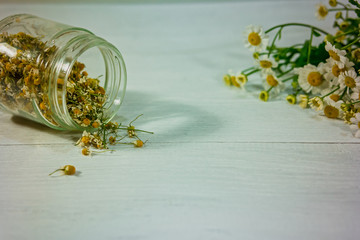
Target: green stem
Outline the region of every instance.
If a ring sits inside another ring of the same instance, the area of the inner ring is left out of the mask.
[[[142,132],[152,134],[154,134],[154,132],[147,131],[139,129],[131,129],[134,130],[136,132]],[[128,127],[120,127],[117,129],[124,130],[128,130]]]
[[[58,169],[49,174],[49,176],[50,176],[56,172],[65,170],[63,169]]]
[[[282,82],[286,82],[294,78],[294,75],[290,77],[282,80]]]
[[[242,71],[243,74],[246,74],[244,73],[250,70],[252,70],[256,67],[253,66],[251,67],[250,67]]]
[[[351,33],[359,31],[358,27],[357,29],[353,30],[340,34],[334,36],[334,39],[337,38],[341,37],[345,35],[351,34]]]
[[[279,78],[287,74],[293,70],[295,68],[292,68],[282,73],[278,76],[277,77]]]
[[[343,98],[348,88],[349,87],[345,87],[344,91],[343,92],[340,97],[340,100]]]
[[[260,69],[256,69],[252,71],[249,73],[244,75],[248,76],[259,71],[260,71]]]
[[[328,12],[335,11],[354,11],[358,9],[350,8],[345,8],[347,7],[343,8],[338,8],[328,9]]]
[[[346,104],[346,106],[350,106],[355,104],[360,103],[360,100],[357,101],[353,102],[352,102],[348,104]]]
[[[346,9],[347,9],[347,5],[341,2],[338,2],[337,0],[337,4],[344,7]]]
[[[281,28],[289,26],[299,26],[303,27],[312,28],[312,29],[320,32],[326,35],[330,34],[329,33],[321,29],[314,26],[308,24],[298,23],[288,23],[286,24],[277,25],[265,31],[266,34],[277,28],[278,28],[282,27]]]
[[[272,86],[267,90],[266,91],[268,94],[274,87],[275,86]]]
[[[341,48],[341,50],[345,50],[346,49],[359,41],[360,37],[357,37],[355,40],[345,46]]]
[[[328,96],[336,91],[341,87],[339,86],[337,87],[333,90],[325,95],[321,97],[321,99],[326,98],[324,97]]]
[[[284,27],[280,27],[280,28],[277,32],[274,37],[271,45],[269,49],[268,56],[268,58],[273,50],[275,43],[275,42],[278,37],[279,35],[280,37],[281,32],[283,28]]]
[[[313,34],[314,30],[315,29],[311,28],[311,31],[309,43],[307,57],[307,64],[309,64],[310,60],[311,50],[312,46]]]
[[[130,127],[131,125],[131,124],[137,120],[137,119],[143,115],[144,114],[142,114],[138,115],[137,117],[134,117],[136,118],[132,120],[129,124]]]

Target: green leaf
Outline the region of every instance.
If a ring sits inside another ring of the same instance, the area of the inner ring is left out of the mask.
[[[315,30],[313,30],[313,33],[315,37],[318,37],[322,35]]]
[[[358,9],[356,9],[355,12],[356,13],[359,18],[360,16],[360,10]]]
[[[359,8],[360,8],[360,4],[355,0],[349,0],[349,3]]]

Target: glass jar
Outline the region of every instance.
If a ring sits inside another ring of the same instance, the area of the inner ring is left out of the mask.
[[[72,130],[84,130],[96,128],[100,124],[111,120],[117,113],[124,97],[126,86],[126,67],[120,52],[110,43],[85,29],[70,26],[27,14],[20,14],[7,17],[0,21],[0,109],[41,123],[55,129]]]

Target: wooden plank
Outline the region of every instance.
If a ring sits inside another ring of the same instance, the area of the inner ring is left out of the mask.
[[[69,145],[24,145],[21,149],[14,145],[0,146],[0,193],[0,236],[4,239],[32,239],[41,238],[62,239],[69,235],[74,239],[82,239],[100,235],[108,239],[185,239],[194,239],[207,237],[219,239],[355,239],[360,232],[358,226],[360,205],[359,144],[353,144],[233,143],[150,143],[144,149],[123,148],[113,153],[102,154],[91,157],[82,157],[77,149]],[[81,173],[77,176],[48,177],[47,173],[64,164],[74,164]]]

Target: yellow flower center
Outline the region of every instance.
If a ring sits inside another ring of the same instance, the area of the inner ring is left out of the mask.
[[[265,102],[268,100],[269,95],[267,91],[262,91],[259,95],[259,99]]]
[[[347,27],[349,27],[350,23],[346,21],[340,23],[340,27],[342,30],[346,30]]]
[[[322,82],[323,80],[322,75],[318,72],[310,72],[308,75],[307,79],[308,83],[312,86],[319,86]]]
[[[314,107],[318,108],[320,106],[319,102],[314,99],[312,100],[311,101],[312,105],[314,105]]]
[[[87,136],[84,136],[81,138],[81,142],[85,143],[83,144],[88,144],[90,140],[91,139]]]
[[[272,62],[267,60],[260,60],[259,62],[261,67],[267,69],[272,67]]]
[[[241,74],[237,76],[236,77],[237,81],[243,84],[245,84],[247,81],[247,77],[245,75]]]
[[[319,6],[318,10],[318,14],[322,17],[326,17],[328,13],[328,11],[326,7],[327,6],[322,5],[320,6]]]
[[[341,97],[337,94],[332,94],[331,96],[330,94],[330,99],[331,99],[335,102],[337,102],[340,98]]]
[[[343,42],[346,38],[346,36],[341,34],[344,34],[344,32],[340,30],[336,32],[335,36],[336,38],[335,37],[335,41],[339,42]],[[341,36],[338,35],[342,35],[343,36]],[[338,36],[339,36],[338,38],[337,36]]]
[[[360,58],[360,49],[359,48],[355,50],[352,52],[353,59],[354,57],[358,62]]]
[[[288,95],[286,98],[287,102],[291,104],[296,104],[296,97],[293,95]]]
[[[352,88],[356,87],[356,83],[354,79],[348,76],[346,76],[344,80],[346,86],[350,88]]]
[[[228,86],[232,85],[231,84],[231,79],[229,75],[225,75],[223,78],[224,83]]]
[[[334,51],[333,50],[329,50],[329,54],[331,58],[332,58],[336,61],[339,61],[340,59],[339,55]]]
[[[327,105],[324,109],[324,114],[329,118],[337,118],[339,115],[339,110],[336,108],[330,105]]]
[[[344,71],[344,69],[340,69],[338,65],[336,64],[334,64],[332,68],[332,72],[335,77],[337,77],[341,74],[340,73]]]
[[[236,87],[240,87],[240,84],[236,81],[236,77],[235,76],[231,76],[230,78],[232,85]]]
[[[278,85],[278,81],[275,79],[273,75],[267,75],[266,80],[266,81],[269,85],[274,87]]]
[[[337,3],[337,0],[329,0],[329,5],[333,7],[336,7]]]
[[[255,32],[251,32],[248,36],[248,41],[251,45],[256,46],[260,45],[261,43],[261,38],[259,34]]]

